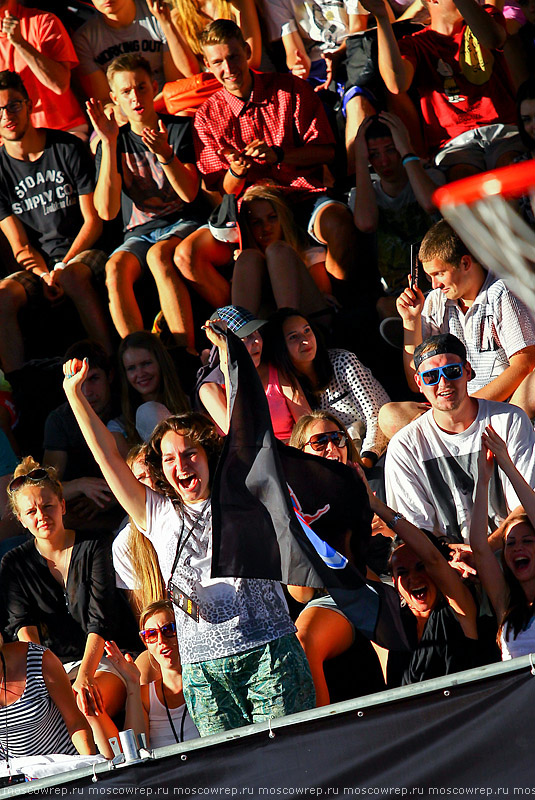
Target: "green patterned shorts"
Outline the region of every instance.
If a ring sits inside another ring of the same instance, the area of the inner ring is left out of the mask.
[[[257,722],[264,721],[315,707],[315,691],[307,659],[295,634],[290,634],[248,651],[231,656],[197,663],[183,665],[183,692],[190,714],[201,735],[206,736]]]

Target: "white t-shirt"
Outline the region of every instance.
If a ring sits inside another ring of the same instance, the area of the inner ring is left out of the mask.
[[[145,0],[135,0],[136,10],[134,21],[128,26],[121,28],[114,28],[107,24],[102,14],[98,13],[78,29],[73,36],[73,41],[80,64],[80,70],[83,75],[88,75],[100,69],[105,73],[108,66],[114,58],[127,53],[135,53],[144,56],[149,62],[160,92],[165,81],[163,66],[163,55],[169,48],[164,34],[159,23],[149,10]]]
[[[200,607],[198,623],[175,605],[175,614],[181,663],[196,663],[232,655],[256,648],[289,634],[294,633],[296,629],[288,614],[286,602],[279,583],[271,580],[211,577],[212,545],[210,500],[190,506],[176,507],[171,500],[147,488],[146,493],[147,536],[155,548],[164,581],[167,586],[178,546],[180,554],[172,581]]]
[[[508,660],[530,654],[535,652],[535,616],[532,616],[527,628],[521,630],[515,638],[513,630],[509,626],[505,626],[501,633],[500,642],[501,652],[503,661]],[[507,628],[509,628],[509,640],[506,639],[505,634]]]
[[[504,283],[489,272],[472,306],[463,314],[456,300],[447,299],[440,289],[432,290],[426,299],[422,313],[422,339],[441,333],[451,333],[461,340],[466,347],[468,360],[476,372],[475,378],[468,383],[468,394],[474,394],[503,372],[509,365],[509,358],[526,346],[535,345],[535,321],[527,307],[511,293]]]
[[[385,481],[387,504],[400,513],[418,527],[446,535],[453,541],[468,542],[482,432],[488,424],[492,425],[500,437],[506,441],[509,453],[513,462],[530,485],[535,485],[535,433],[528,417],[522,410],[508,404],[478,399],[478,412],[475,420],[465,432],[449,434],[440,429],[434,420],[431,410],[399,431],[391,440],[387,450],[385,465]],[[507,477],[497,466],[489,485],[489,532],[493,531],[520,502]]]
[[[119,532],[113,541],[112,546],[112,556],[113,564],[116,575],[116,586],[121,589],[132,590],[136,589],[136,582],[134,573],[132,568],[131,553],[128,544],[130,529],[130,521],[119,531]]]

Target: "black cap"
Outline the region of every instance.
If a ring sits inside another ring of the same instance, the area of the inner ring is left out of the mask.
[[[416,347],[414,353],[414,364],[417,371],[421,363],[427,359],[438,355],[447,354],[454,354],[460,357],[464,363],[467,359],[466,348],[462,341],[452,334],[449,333],[445,334],[440,334],[429,337]],[[425,352],[421,352],[425,349]]]

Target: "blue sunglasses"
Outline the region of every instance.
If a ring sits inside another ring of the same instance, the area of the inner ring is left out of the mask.
[[[463,374],[463,365],[459,363],[455,363],[453,364],[448,364],[441,367],[423,371],[420,375],[423,383],[428,386],[432,386],[438,384],[442,376],[446,381],[453,381],[461,378]]]

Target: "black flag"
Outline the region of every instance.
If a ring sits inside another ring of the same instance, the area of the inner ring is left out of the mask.
[[[307,454],[279,442],[274,436],[266,397],[255,367],[242,342],[232,332],[227,332],[231,414],[230,427],[217,468],[212,489],[213,545],[212,576],[218,577],[266,578],[297,585],[326,588],[357,629],[374,641],[390,649],[409,649],[399,616],[399,599],[393,589],[383,584],[365,580],[365,555],[370,540],[372,515],[365,486],[354,469],[330,460]]]

